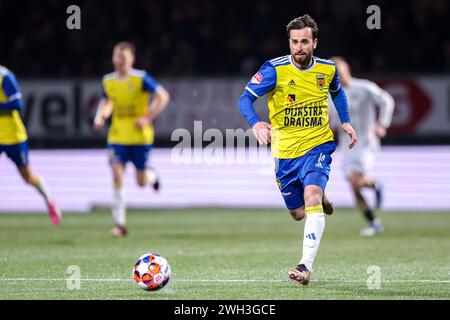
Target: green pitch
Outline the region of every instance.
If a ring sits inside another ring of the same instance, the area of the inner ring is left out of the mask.
[[[129,212],[129,237],[117,239],[110,236],[111,218],[107,211],[88,214],[65,214],[61,226],[53,227],[45,215],[0,215],[0,299],[241,299],[450,299],[450,213],[401,213],[385,212],[380,215],[385,225],[385,233],[373,238],[361,238],[358,231],[365,226],[362,218],[356,210],[339,210],[326,220],[326,227],[310,284],[306,287],[295,285],[287,280],[287,269],[296,265],[300,257],[304,222],[294,222],[284,210],[210,209],[192,209],[188,210],[156,210]],[[145,292],[132,282],[132,267],[139,256],[148,252],[157,252],[167,258],[172,268],[172,278],[166,287],[156,292]],[[80,288],[76,290],[76,282],[70,280],[73,265],[80,267]],[[376,270],[380,271],[380,288],[376,289]],[[368,289],[368,279],[373,288]]]

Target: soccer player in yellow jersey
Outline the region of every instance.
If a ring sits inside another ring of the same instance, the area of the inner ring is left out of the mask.
[[[49,218],[53,224],[59,224],[61,217],[61,213],[54,200],[51,196],[46,185],[43,180],[33,172],[29,164],[28,153],[28,141],[26,129],[21,119],[20,112],[23,106],[22,97],[18,83],[13,73],[5,67],[0,66],[0,155],[4,152],[15,164],[24,181],[32,186],[41,194],[45,201],[48,209]]]
[[[296,268],[288,270],[289,279],[297,283],[308,285],[314,259],[317,253],[325,225],[324,213],[332,214],[332,207],[324,192],[330,170],[331,156],[336,147],[333,138],[333,134],[329,126],[328,111],[328,93],[330,93],[339,115],[343,129],[350,137],[349,149],[353,147],[358,139],[350,123],[346,96],[340,85],[337,71],[333,62],[313,56],[313,51],[317,45],[318,26],[310,15],[304,15],[291,21],[287,26],[290,50],[290,54],[267,61],[248,83],[238,103],[239,109],[251,127],[259,143],[266,144],[270,142],[275,161],[276,179],[287,208],[295,220],[301,220],[306,214],[306,220],[304,228],[303,255]],[[253,107],[253,101],[267,93],[270,124],[260,120]]]
[[[123,180],[126,163],[131,160],[136,169],[137,184],[142,187],[150,185],[157,191],[160,185],[155,171],[148,166],[148,158],[154,139],[154,134],[152,122],[166,107],[170,99],[169,93],[145,71],[133,69],[135,58],[135,47],[129,42],[119,42],[114,48],[112,57],[115,72],[105,75],[103,79],[103,98],[99,104],[93,126],[98,130],[104,128],[105,120],[112,116],[112,122],[108,132],[108,149],[114,184],[114,194],[112,212],[115,226],[112,230],[112,236],[125,236],[127,232],[126,227],[126,207],[123,186]]]

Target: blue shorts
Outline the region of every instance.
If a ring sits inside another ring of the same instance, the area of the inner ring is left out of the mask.
[[[320,186],[324,192],[328,180],[330,169],[330,165],[332,161],[331,154],[335,151],[336,147],[335,142],[327,142],[312,149],[304,155],[297,158],[289,159],[279,159],[275,158],[275,165],[276,179],[287,208],[292,209],[301,208],[304,204],[304,188],[308,185],[315,185]]]
[[[153,145],[127,145],[109,144],[107,148],[108,150],[109,162],[110,164],[117,163],[121,163],[125,165],[130,160],[138,170],[146,170],[150,151]]]
[[[21,143],[9,145],[4,145],[0,144],[0,156],[4,151],[8,157],[14,162],[17,167],[18,168],[22,168],[28,166],[29,162],[28,157],[28,152],[29,150],[27,141]]]

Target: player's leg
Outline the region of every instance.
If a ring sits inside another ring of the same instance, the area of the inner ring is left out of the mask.
[[[306,216],[306,219],[304,228],[303,251],[302,257],[296,268],[293,268],[288,271],[289,278],[293,281],[305,285],[309,284],[310,273],[316,255],[318,250],[325,226],[325,221],[324,212],[322,204],[322,200],[324,195],[322,187],[318,185],[315,185],[315,183],[322,185],[326,184],[327,178],[324,174],[313,172],[307,175],[306,182],[309,184],[305,187],[304,196],[305,205],[297,210],[298,215]]]
[[[295,159],[275,159],[277,182],[286,205],[287,209],[294,220],[298,221],[302,220],[311,208],[310,209],[307,205],[305,209],[305,201],[304,190],[299,181],[299,173],[302,163],[302,159],[299,158]],[[302,262],[297,267],[288,270],[288,275],[289,279],[297,283],[306,285],[309,281],[309,271]],[[311,222],[316,217],[309,218],[308,229],[304,229],[308,232],[311,227]],[[304,248],[304,256],[310,257],[309,250]],[[321,192],[319,204],[321,204],[323,195]]]
[[[323,208],[325,214],[329,215],[333,214],[334,210],[333,204],[327,197],[325,192],[323,192],[322,204]]]
[[[360,177],[359,184],[361,188],[369,188],[374,190],[376,198],[375,208],[378,209],[380,208],[382,203],[383,189],[383,185],[378,181],[368,176],[367,173],[374,163],[375,157],[376,149],[366,147],[358,154],[359,156],[360,170],[356,170],[362,172],[362,177]]]
[[[297,267],[288,271],[289,278],[293,281],[304,285],[308,284],[314,260],[317,254],[320,243],[325,227],[325,221],[323,201],[329,201],[324,193],[330,171],[331,155],[335,149],[334,143],[326,143],[317,147],[303,157],[303,163],[301,163],[301,169],[299,173],[303,188],[305,211],[306,220],[304,227],[303,250],[302,257]]]
[[[127,232],[126,227],[126,203],[125,192],[123,186],[123,180],[125,169],[125,164],[117,162],[111,164],[111,168],[113,177],[113,181],[114,185],[113,189],[113,193],[112,214],[115,226],[111,232],[113,236],[125,236]]]
[[[299,221],[303,219],[305,215],[305,204],[300,207],[292,209],[287,209],[294,220]],[[323,210],[325,214],[329,215],[333,214],[334,211],[333,204],[327,197],[325,193],[323,193],[322,202]]]
[[[152,146],[150,145],[146,145],[144,146],[138,146],[134,147],[132,161],[136,168],[136,179],[139,186],[144,187],[150,185],[155,191],[159,191],[160,185],[159,176],[155,170],[148,165],[149,160],[149,156]]]
[[[299,221],[303,219],[305,213],[304,208],[303,190],[298,179],[298,170],[297,159],[279,159],[275,158],[275,165],[276,181],[288,211],[294,220]]]
[[[118,237],[127,235],[126,222],[126,202],[125,193],[123,185],[125,166],[129,158],[129,151],[127,146],[121,145],[109,145],[108,148],[110,160],[110,164],[113,181],[113,189],[112,214],[115,227],[111,231],[111,235]]]
[[[383,231],[383,227],[380,220],[376,218],[374,211],[368,204],[366,200],[361,191],[361,189],[367,185],[367,181],[371,181],[365,177],[364,173],[359,171],[353,170],[347,177],[352,189],[358,208],[360,209],[368,223],[368,227],[361,230],[361,235],[366,236],[370,236],[374,235]]]
[[[373,221],[374,217],[373,213],[364,197],[361,192],[363,186],[363,182],[364,176],[362,172],[353,170],[347,177],[347,179],[350,185],[358,207],[364,214],[365,217],[369,223]]]
[[[376,201],[375,208],[378,209],[380,208],[382,203],[383,197],[383,185],[378,181],[368,176],[363,174],[363,175],[360,179],[359,184],[361,188],[368,188],[373,189],[375,193]]]
[[[361,146],[354,151],[345,149],[343,153],[343,167],[347,180],[351,187],[357,206],[361,211],[365,219],[367,220],[369,227],[361,230],[361,235],[371,235],[376,234],[372,231],[377,230],[381,231],[382,227],[380,221],[375,216],[374,211],[368,204],[361,191],[365,187],[370,187],[376,185],[371,179],[367,177],[366,173],[370,168],[374,161],[374,152],[370,148]],[[381,199],[381,192],[375,192],[378,194],[377,201],[379,203]]]
[[[26,167],[17,168],[20,174],[26,183],[34,187],[43,198],[46,203],[49,217],[52,223],[56,225],[60,223],[62,216],[62,214],[55,201],[51,196],[50,192],[44,180],[39,176],[34,174],[30,166],[24,166]]]
[[[304,191],[305,211],[306,219],[304,228],[303,249],[302,257],[296,269],[301,272],[302,278],[299,279],[302,284],[307,284],[309,281],[309,273],[312,269],[313,263],[318,251],[320,243],[325,227],[325,219],[322,201],[324,195],[324,191],[328,178],[326,175],[316,172],[311,172],[304,178]]]
[[[141,170],[137,169],[136,172],[136,176],[137,182],[139,186],[144,187],[150,185],[157,192],[160,188],[160,184],[159,177],[155,170],[153,168],[149,167],[148,168]]]
[[[35,188],[38,192],[43,198],[47,206],[49,217],[53,224],[59,224],[62,215],[55,201],[51,196],[50,192],[44,180],[33,172],[29,164],[28,157],[28,142],[23,142],[15,145],[8,146],[7,150],[5,150],[7,155],[15,164],[21,176],[26,183]]]
[[[303,204],[301,207],[292,209],[288,209],[289,212],[293,219],[297,221],[300,221],[304,218],[305,214],[305,207]]]

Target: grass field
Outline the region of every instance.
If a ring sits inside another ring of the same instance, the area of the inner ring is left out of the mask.
[[[65,214],[62,225],[53,227],[44,215],[0,214],[0,299],[266,299],[450,299],[450,213],[386,212],[381,214],[386,230],[383,234],[372,238],[361,238],[358,231],[365,225],[362,218],[356,210],[339,210],[326,220],[326,227],[310,284],[306,287],[295,285],[287,280],[287,269],[296,265],[300,257],[304,222],[294,222],[284,210],[214,209],[133,211],[128,214],[129,234],[127,238],[118,239],[110,237],[111,219],[109,212],[99,212],[91,214]],[[160,253],[168,259],[173,271],[172,279],[164,289],[156,292],[145,292],[132,282],[131,272],[133,264],[140,255],[151,251]],[[66,280],[69,276],[66,269],[72,265],[80,266],[81,273],[80,289],[68,289]],[[369,290],[366,282],[369,276],[367,269],[371,265],[379,266],[381,273],[381,288]]]

